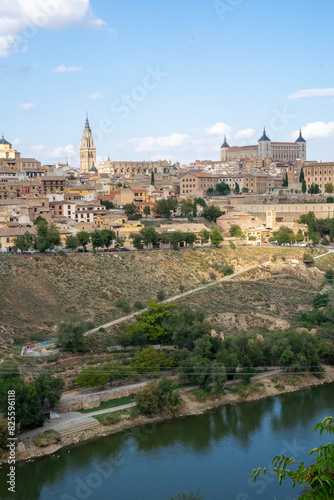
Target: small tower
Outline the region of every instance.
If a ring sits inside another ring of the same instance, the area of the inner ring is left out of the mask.
[[[88,118],[87,114],[86,119],[85,128],[83,134],[81,142],[80,155],[80,173],[86,173],[90,171],[90,170],[96,162],[96,150],[94,141],[90,127]]]
[[[226,139],[226,135],[224,135],[224,141],[221,147],[220,146],[221,154],[221,161],[226,161],[227,159],[227,150],[228,150],[230,146],[228,144]]]
[[[264,128],[262,137],[258,140],[258,157],[264,159],[269,157],[270,158],[272,157],[271,146],[271,141],[266,134],[266,132],[265,128]]]
[[[304,138],[302,136],[302,132],[300,128],[300,131],[299,136],[295,142],[298,143],[299,149],[299,159],[302,161],[306,161],[306,142]]]

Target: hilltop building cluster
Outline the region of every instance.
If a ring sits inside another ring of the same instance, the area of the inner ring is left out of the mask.
[[[322,217],[334,216],[333,204],[319,203],[329,184],[334,183],[334,163],[320,163],[306,160],[306,143],[301,132],[294,143],[272,142],[264,131],[256,146],[230,147],[225,138],[220,150],[220,160],[197,160],[187,166],[165,160],[153,161],[118,161],[108,158],[97,164],[95,143],[87,116],[81,142],[79,171],[66,163],[43,165],[38,159],[23,157],[2,134],[0,141],[0,252],[12,251],[14,238],[27,232],[35,232],[34,221],[40,216],[54,223],[61,233],[63,244],[68,235],[74,235],[79,231],[92,231],[96,228],[110,228],[131,247],[129,235],[138,231],[143,227],[142,220],[130,220],[124,210],[125,205],[134,204],[140,218],[157,217],[157,201],[170,198],[178,200],[180,208],[182,200],[203,198],[208,205],[213,204],[221,207],[222,215],[219,225],[223,230],[232,219],[252,222],[268,228],[268,205],[276,217],[271,223],[271,230],[279,223],[293,223],[304,213],[313,210],[316,215]],[[310,206],[307,191],[314,185],[318,186],[319,197],[311,198],[315,205]],[[113,203],[113,209],[106,209],[105,202]],[[302,192],[301,171],[306,189]],[[179,208],[174,215],[180,216],[182,212]]]

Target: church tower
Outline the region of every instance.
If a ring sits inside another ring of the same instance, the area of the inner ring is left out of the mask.
[[[302,135],[302,132],[300,128],[300,131],[299,136],[295,142],[298,143],[299,149],[299,159],[302,161],[306,161],[306,142]]]
[[[228,144],[226,138],[226,134],[224,137],[224,141],[221,147],[220,146],[221,156],[221,161],[226,161],[227,159],[227,150],[228,150],[230,146]]]
[[[258,141],[258,157],[264,159],[269,157],[270,158],[272,157],[271,146],[271,141],[266,134],[266,131],[264,127],[263,135]]]
[[[80,155],[80,173],[88,173],[91,169],[96,163],[96,150],[94,141],[90,127],[88,119],[88,115],[87,114],[85,126],[81,142]]]

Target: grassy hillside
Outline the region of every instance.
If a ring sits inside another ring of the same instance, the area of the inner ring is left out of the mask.
[[[56,325],[67,315],[79,315],[97,325],[124,315],[124,313],[113,304],[118,297],[125,297],[131,305],[137,300],[144,301],[157,298],[158,291],[163,290],[168,298],[180,292],[180,286],[187,290],[221,277],[221,267],[226,261],[238,269],[251,265],[264,257],[302,256],[304,251],[299,248],[247,248],[241,247],[234,250],[227,248],[157,252],[76,254],[63,256],[47,255],[32,256],[24,255],[0,256],[0,285],[1,289],[0,322],[6,330],[15,333],[18,345],[24,340],[33,341],[54,335]],[[184,300],[191,304],[203,307],[211,314],[227,307],[229,303],[236,310],[246,309],[258,301],[272,302],[267,291],[261,291],[258,286],[256,293],[240,284],[227,284],[204,293],[205,299],[197,300],[195,296]],[[298,276],[293,277],[299,281]]]

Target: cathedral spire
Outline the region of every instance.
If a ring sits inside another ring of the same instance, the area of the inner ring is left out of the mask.
[[[90,130],[90,127],[88,117],[88,113],[87,111],[86,116],[85,129],[88,130]]]

